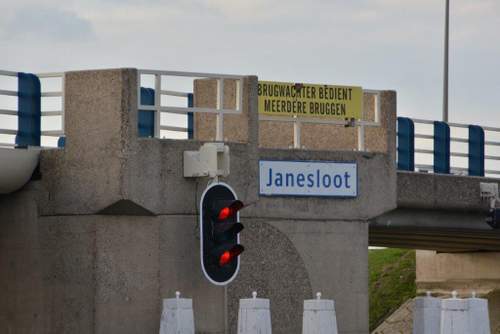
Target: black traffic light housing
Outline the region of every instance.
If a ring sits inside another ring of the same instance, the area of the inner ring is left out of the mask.
[[[239,244],[239,232],[243,229],[243,225],[239,221],[239,210],[243,208],[244,204],[238,200],[234,191],[226,183],[214,183],[209,186],[202,195],[200,202],[200,241],[201,263],[204,274],[213,284],[220,285],[226,285],[234,279],[239,269],[239,255],[244,251],[244,247]]]
[[[489,225],[494,229],[499,229],[500,227],[500,209],[498,208],[493,208],[491,209],[490,209],[486,217],[486,221],[488,225]]]

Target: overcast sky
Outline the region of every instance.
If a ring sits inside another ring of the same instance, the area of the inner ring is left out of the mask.
[[[61,71],[98,68],[125,67],[246,74],[256,74],[263,80],[359,85],[371,89],[392,89],[398,92],[398,114],[438,120],[441,116],[442,96],[442,74],[445,0],[191,0],[109,0],[97,1],[17,0],[0,2],[0,40],[1,44],[0,69],[30,72]],[[500,90],[500,0],[451,0],[450,89],[450,121],[500,126],[500,117],[497,94]]]

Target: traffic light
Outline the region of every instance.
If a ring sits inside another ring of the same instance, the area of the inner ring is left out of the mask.
[[[489,210],[489,211],[486,218],[486,222],[494,229],[499,229],[500,227],[500,209],[496,208],[493,208]]]
[[[202,195],[200,202],[200,240],[201,262],[202,268],[205,275],[211,282],[217,285],[226,285],[235,278],[239,268],[239,255],[244,251],[244,247],[239,244],[239,233],[244,227],[239,221],[239,210],[243,208],[244,204],[238,200],[233,190],[226,183],[214,183],[207,188]]]

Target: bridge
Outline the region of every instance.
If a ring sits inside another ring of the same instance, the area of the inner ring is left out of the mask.
[[[0,280],[8,285],[7,306],[0,314],[0,325],[8,329],[41,326],[43,333],[58,328],[96,333],[157,332],[160,300],[178,290],[198,301],[195,321],[201,332],[214,333],[235,329],[235,301],[255,290],[271,299],[274,333],[298,333],[301,316],[299,303],[317,291],[336,300],[340,333],[364,333],[368,332],[367,245],[424,249],[442,252],[499,251],[500,233],[485,222],[490,203],[480,197],[480,183],[498,183],[499,169],[488,162],[500,159],[492,153],[485,154],[485,148],[499,146],[499,142],[485,138],[485,133],[500,132],[497,128],[397,118],[395,91],[364,90],[362,119],[333,120],[275,117],[258,114],[256,76],[125,69],[29,75],[4,71],[0,74],[18,78],[18,89],[0,90],[0,94],[18,97],[18,110],[2,109],[0,113],[17,119],[17,127],[0,130],[0,190],[0,261],[11,264],[0,271]],[[183,176],[182,153],[197,150],[205,142],[222,141],[230,148],[231,172],[225,179],[245,202],[255,203],[240,216],[248,224],[242,237],[248,249],[243,255],[239,277],[226,289],[208,285],[200,272],[196,237],[198,202],[209,178],[190,179]],[[259,160],[349,161],[357,163],[358,197],[352,198],[272,197],[259,195]],[[57,98],[59,109],[43,110],[43,98]],[[468,144],[467,153],[450,151],[452,142]],[[431,127],[432,134],[414,133],[415,123]],[[173,90],[169,86],[183,81],[178,78],[190,78],[189,87]],[[43,119],[56,118],[56,129],[42,129]],[[420,154],[430,156],[433,164],[414,164]],[[450,128],[469,129],[468,136],[450,135]],[[44,88],[43,80],[58,80],[56,91]],[[427,140],[434,149],[417,147]],[[32,321],[24,321],[29,314],[38,314]]]

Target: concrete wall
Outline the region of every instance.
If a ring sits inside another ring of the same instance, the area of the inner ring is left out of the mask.
[[[500,289],[500,253],[461,253],[457,254],[447,253],[437,253],[434,251],[417,251],[416,258],[417,263],[416,278],[418,287],[422,292],[426,289],[438,289],[442,293],[448,293],[452,290],[457,290],[461,292],[468,292],[475,290],[479,293],[484,294],[488,293],[496,289]]]
[[[36,190],[26,190],[0,200],[2,228],[0,243],[0,280],[5,300],[0,309],[0,333],[158,333],[162,298],[172,297],[177,290],[193,300],[197,333],[224,333],[225,323],[224,288],[213,286],[202,275],[199,263],[199,248],[197,217],[189,215],[131,216],[101,215],[37,216]],[[247,297],[256,289],[260,296],[271,298],[273,333],[301,333],[302,301],[313,296],[313,292],[322,291],[325,298],[335,298],[340,333],[366,333],[368,311],[367,290],[367,225],[362,222],[307,221],[274,219],[250,219],[245,220],[246,231],[241,236],[241,241],[247,248],[242,259],[240,272],[236,280],[229,286],[227,305],[230,333],[235,333],[239,298]]]
[[[5,328],[15,333],[27,333],[35,327],[42,333],[154,333],[158,331],[161,299],[173,296],[176,289],[194,300],[197,333],[223,333],[227,323],[230,333],[235,332],[238,298],[250,296],[252,289],[271,300],[274,333],[300,333],[303,301],[320,290],[325,297],[336,299],[339,333],[368,333],[367,253],[368,231],[366,220],[396,208],[396,175],[392,150],[382,153],[334,151],[285,150],[258,148],[257,77],[246,77],[244,83],[244,115],[224,120],[230,136],[232,129],[247,128],[246,132],[233,132],[236,137],[229,145],[231,152],[231,175],[223,180],[232,186],[244,202],[257,202],[241,213],[242,220],[246,227],[240,237],[247,250],[241,256],[241,273],[227,289],[227,301],[223,288],[211,286],[200,272],[197,215],[199,199],[209,179],[187,179],[183,177],[182,155],[184,150],[197,150],[203,143],[196,140],[184,141],[137,138],[137,120],[136,71],[132,69],[68,72],[65,79],[66,149],[41,152],[41,179],[16,194],[3,197],[0,202],[0,264],[12,261],[14,265],[0,267],[0,282],[6,287],[8,303],[0,308],[0,333]],[[358,162],[359,197],[352,199],[258,197],[258,162],[261,158],[298,160],[348,160]],[[202,87],[210,82],[199,81],[194,101],[210,101],[211,94]],[[393,97],[389,106],[395,111]],[[394,139],[386,141],[390,148]]]
[[[493,179],[482,177],[468,177],[454,175],[397,171],[397,177],[398,207],[403,208],[431,209],[436,210],[469,211],[477,212],[482,211],[486,212],[489,207],[489,203],[480,199],[480,182],[487,182],[499,183],[499,179]]]

